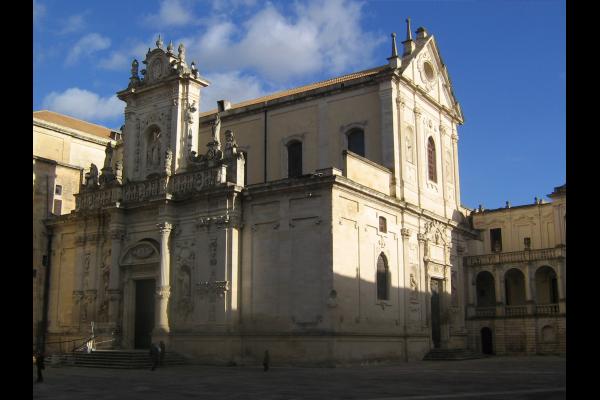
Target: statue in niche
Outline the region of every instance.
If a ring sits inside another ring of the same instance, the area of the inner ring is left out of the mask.
[[[160,162],[160,139],[161,133],[159,129],[155,129],[151,134],[148,148],[147,159],[147,166],[158,166]]]
[[[193,305],[191,299],[191,280],[189,267],[184,265],[179,268],[178,278],[178,293],[179,295],[178,308],[180,315],[184,320],[188,318],[193,309]]]
[[[194,99],[192,103],[193,104],[188,105],[187,109],[186,110],[186,118],[189,124],[193,124],[194,122],[193,115],[197,110],[196,103]]]
[[[411,163],[414,163],[413,156],[413,146],[412,135],[412,131],[409,130],[407,135],[406,136],[406,145],[407,161]]]
[[[410,294],[409,296],[411,303],[418,303],[418,286],[414,274],[410,273]]]
[[[446,166],[446,178],[447,182],[452,183],[453,181],[453,170],[451,164],[451,155],[449,150],[446,150],[446,158],[445,162]]]
[[[84,290],[88,289],[89,287],[89,283],[90,255],[86,254],[84,261],[84,269],[83,267],[84,273],[84,277],[83,286]]]

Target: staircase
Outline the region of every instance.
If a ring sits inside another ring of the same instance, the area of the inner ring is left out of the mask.
[[[124,369],[150,369],[152,365],[149,350],[97,350],[90,353],[76,352],[66,355],[60,355],[61,364],[66,364],[78,367],[105,368]],[[188,363],[185,358],[179,354],[167,351],[165,356],[164,363],[165,367],[176,365],[184,365]]]
[[[478,359],[486,357],[485,355],[481,354],[468,349],[438,349],[431,349],[425,356],[423,360],[428,361],[439,361],[443,360],[448,361],[465,360],[474,359]]]

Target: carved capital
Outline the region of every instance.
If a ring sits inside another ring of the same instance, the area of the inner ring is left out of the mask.
[[[166,299],[170,298],[171,290],[170,286],[163,286],[161,287],[157,287],[155,293],[157,298],[161,299],[165,298]]]
[[[410,237],[411,232],[410,231],[408,228],[402,228],[401,230],[401,234],[402,236],[407,238]]]
[[[420,108],[416,107],[414,107],[413,111],[416,117],[419,118],[422,116],[422,110]]]
[[[166,235],[169,234],[174,227],[170,222],[164,222],[156,225],[159,229],[159,230],[162,235]]]
[[[418,235],[417,233],[417,238],[419,242],[425,242],[426,240],[427,239],[425,234],[419,233]]]
[[[458,141],[458,135],[455,133],[454,132],[451,136],[452,141],[455,143],[459,142]]]
[[[124,228],[118,227],[120,228],[114,228],[110,230],[110,235],[111,239],[116,240],[123,240],[126,232]]]

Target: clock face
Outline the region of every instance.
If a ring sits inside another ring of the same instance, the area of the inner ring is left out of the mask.
[[[162,74],[162,65],[161,61],[157,59],[152,64],[152,75],[153,79],[158,79]]]

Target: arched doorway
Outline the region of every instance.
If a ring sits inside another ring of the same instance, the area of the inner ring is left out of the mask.
[[[493,340],[491,328],[485,327],[481,329],[481,345],[482,353],[490,355],[493,354]]]
[[[558,303],[558,294],[557,277],[555,271],[550,266],[543,266],[538,268],[535,274],[536,292],[536,304],[554,304]]]
[[[518,269],[512,267],[505,275],[506,304],[508,306],[518,306],[525,305],[526,301],[525,294],[525,283],[524,274]]]

